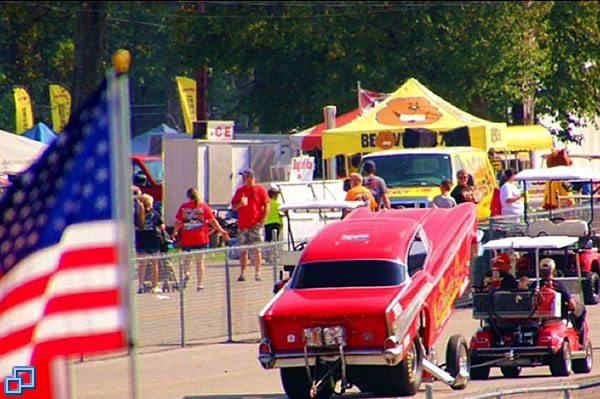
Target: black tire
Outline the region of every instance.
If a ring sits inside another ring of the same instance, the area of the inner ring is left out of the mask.
[[[572,371],[572,365],[570,349],[568,341],[563,341],[561,348],[555,355],[551,356],[550,363],[550,371],[553,376],[569,376]]]
[[[519,376],[522,370],[522,368],[518,366],[503,366],[500,368],[503,375],[504,376],[508,378],[515,378]]]
[[[490,370],[490,366],[484,366],[474,367],[483,362],[478,360],[475,356],[471,354],[470,359],[470,365],[469,369],[470,379],[475,380],[486,380],[489,378]]]
[[[417,336],[412,343],[410,348],[404,359],[397,366],[379,366],[373,374],[368,386],[372,387],[372,393],[376,396],[411,396],[417,393],[421,384],[423,368],[423,350],[420,340]]]
[[[309,399],[311,386],[305,367],[294,367],[290,368],[280,368],[280,374],[282,385],[287,396],[291,399]],[[333,394],[334,388],[334,383],[333,378],[330,384],[324,382],[318,392],[315,398],[318,399],[328,399]]]
[[[600,278],[596,272],[588,272],[588,278],[582,279],[582,288],[584,296],[584,301],[586,305],[594,305],[599,302]]]
[[[586,357],[583,359],[576,359],[572,361],[572,368],[574,373],[587,373],[591,372],[593,365],[593,348],[590,340],[586,341],[585,349]]]
[[[446,349],[446,371],[455,378],[462,369],[468,376],[469,372],[469,352],[466,340],[461,334],[455,334],[449,338]],[[468,377],[463,383],[451,385],[451,388],[455,390],[461,390],[466,388],[468,381]]]

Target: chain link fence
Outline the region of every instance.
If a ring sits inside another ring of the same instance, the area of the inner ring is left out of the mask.
[[[273,286],[284,274],[283,267],[279,262],[279,255],[282,251],[282,243],[271,243],[259,245],[230,248],[209,249],[191,252],[179,252],[135,259],[137,273],[131,284],[136,286],[135,309],[137,344],[141,350],[155,349],[211,342],[228,342],[246,339],[250,336],[257,339],[259,330],[258,314],[273,296]],[[239,253],[240,249],[254,250],[259,248],[263,254],[261,281],[256,280],[253,262],[249,258],[246,281],[237,281],[240,274]],[[163,292],[152,292],[148,271],[141,286],[137,280],[141,265],[159,263],[159,286]],[[205,255],[205,266],[202,290],[198,290],[197,265],[198,255]],[[186,272],[190,274],[186,281]],[[189,260],[189,268],[185,265]]]

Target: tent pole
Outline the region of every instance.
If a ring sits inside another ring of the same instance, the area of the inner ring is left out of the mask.
[[[359,115],[362,115],[361,98],[361,82],[359,81],[357,81],[357,99],[358,103]]]

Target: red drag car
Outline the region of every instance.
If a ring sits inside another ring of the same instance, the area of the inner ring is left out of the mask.
[[[476,207],[468,202],[450,210],[436,208],[391,210],[372,213],[361,207],[341,221],[324,226],[311,240],[302,254],[290,280],[261,312],[259,318],[262,336],[259,346],[259,360],[266,369],[279,368],[283,387],[287,395],[293,399],[312,397],[327,398],[338,389],[339,395],[354,384],[363,391],[382,396],[415,395],[424,376],[437,378],[457,389],[464,389],[468,380],[468,350],[465,338],[457,334],[450,338],[446,353],[446,368],[437,367],[433,346],[452,315],[454,300],[469,289],[469,269],[472,246],[477,236]]]

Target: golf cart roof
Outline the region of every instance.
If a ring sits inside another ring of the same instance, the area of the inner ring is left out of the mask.
[[[488,241],[483,245],[483,249],[558,249],[571,246],[578,242],[578,237],[562,236],[544,236],[532,237],[520,236],[518,237],[511,237]]]
[[[311,210],[350,209],[354,209],[365,204],[361,201],[344,201],[326,200],[321,201],[303,202],[280,205],[279,209],[282,211],[291,210]]]
[[[515,180],[520,181],[544,181],[555,180],[578,181],[600,181],[600,170],[591,168],[583,167],[558,166],[558,167],[538,169],[527,169],[520,172],[516,175]]]

